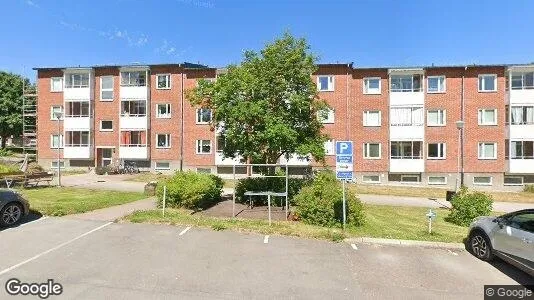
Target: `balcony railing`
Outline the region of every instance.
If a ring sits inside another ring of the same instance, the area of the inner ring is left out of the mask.
[[[421,159],[423,158],[422,155],[392,155],[391,154],[390,159]]]
[[[390,92],[421,92],[423,91],[422,87],[416,88],[393,88],[393,86],[390,90]]]
[[[147,144],[120,144],[120,147],[147,147]]]
[[[119,115],[122,117],[146,117],[147,114],[145,113],[124,113],[124,112]]]
[[[92,146],[88,143],[73,143],[69,144],[65,144],[65,147],[87,147]]]

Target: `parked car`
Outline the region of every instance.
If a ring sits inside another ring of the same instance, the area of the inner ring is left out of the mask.
[[[11,226],[16,224],[21,221],[22,218],[28,215],[29,211],[29,202],[25,199],[18,193],[12,190],[0,190],[0,226]]]
[[[498,217],[480,217],[474,220],[470,226],[467,247],[472,254],[478,258],[485,261],[490,261],[496,256],[526,272],[534,277],[534,209],[527,209],[509,213]]]

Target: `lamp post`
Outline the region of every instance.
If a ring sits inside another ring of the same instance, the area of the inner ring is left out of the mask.
[[[61,130],[60,121],[63,115],[63,113],[61,112],[54,112],[54,116],[56,117],[58,126],[58,134],[57,153],[57,158],[58,178],[58,187],[61,187],[61,168],[60,163],[61,157],[60,153],[61,139]]]
[[[460,176],[461,168],[461,157],[463,162],[463,154],[462,135],[462,131],[464,127],[465,123],[463,120],[458,120],[460,121],[456,121],[456,126],[458,130],[458,146],[457,171],[456,186],[455,191],[458,192],[458,190],[461,184],[463,184],[463,179],[461,182],[461,174]]]

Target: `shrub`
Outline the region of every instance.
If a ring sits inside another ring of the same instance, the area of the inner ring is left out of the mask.
[[[213,176],[209,174],[204,174],[187,171],[189,172],[177,172],[170,178],[157,186],[156,193],[158,200],[158,205],[162,207],[164,185],[167,188],[166,206],[171,207],[182,207],[192,209],[206,208],[220,201],[222,184]]]
[[[262,191],[285,192],[286,185],[284,177],[248,177],[249,178],[240,179],[235,186],[236,201],[243,203],[249,201],[249,197],[243,195],[247,191]],[[288,199],[293,205],[293,199],[295,195],[297,195],[303,186],[310,182],[310,178],[288,178]],[[256,204],[267,205],[267,197],[263,196],[251,196]],[[273,201],[273,203],[279,203],[281,202]],[[282,176],[284,175],[279,173]]]
[[[97,166],[95,169],[95,174],[100,175],[105,175],[107,173],[111,173],[111,171],[109,167],[107,166]]]
[[[332,227],[342,224],[343,219],[342,188],[341,183],[337,181],[334,173],[330,171],[323,171],[318,173],[311,184],[302,188],[299,194],[295,196],[295,201],[297,205],[296,212],[297,217],[304,222],[309,224]],[[363,224],[365,219],[363,205],[352,191],[346,190],[347,224],[355,226],[359,226]]]
[[[445,220],[451,223],[462,226],[467,226],[476,218],[480,216],[485,216],[490,214],[492,210],[493,198],[489,195],[478,191],[470,192],[466,187],[462,187],[458,193],[451,200],[452,207],[451,211]]]
[[[526,184],[528,185],[525,185],[523,191],[526,192],[530,193],[534,193],[534,185],[530,184]]]
[[[35,162],[31,162],[30,164],[29,162],[27,169],[26,168],[26,173],[30,173],[30,174],[43,172],[44,171],[43,167],[38,164]]]
[[[218,176],[213,174],[209,174],[209,175],[213,181],[214,181],[217,188],[222,189],[224,186],[224,182],[222,178]]]
[[[0,164],[0,173],[13,173],[19,171],[17,167],[10,165],[8,165]]]
[[[5,148],[0,148],[0,157],[5,157],[14,155],[12,154],[14,153],[10,150]]]

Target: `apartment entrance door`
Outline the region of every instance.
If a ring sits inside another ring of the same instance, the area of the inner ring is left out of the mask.
[[[109,165],[112,163],[112,155],[113,149],[111,148],[102,148],[101,151],[102,155],[101,164],[102,167]]]

